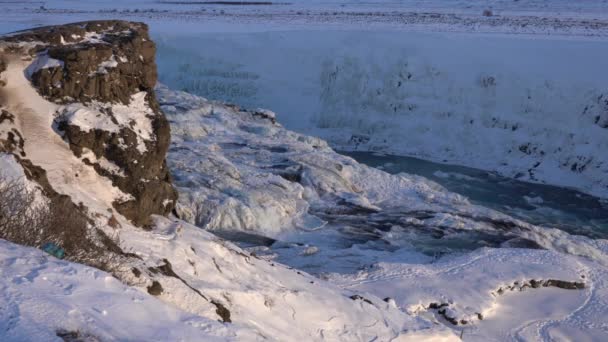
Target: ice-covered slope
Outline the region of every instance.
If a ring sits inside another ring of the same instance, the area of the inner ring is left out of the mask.
[[[276,122],[274,113],[263,110],[249,111],[161,87],[157,90],[160,103],[173,128],[173,139],[168,158],[181,197],[177,212],[184,218],[208,230],[227,230],[253,233],[273,237],[298,229],[318,229],[326,225],[343,225],[380,235],[389,234],[391,230],[403,229],[422,234],[437,233],[436,239],[446,240],[471,233],[484,233],[474,238],[494,246],[524,239],[543,247],[598,259],[603,264],[604,252],[598,249],[594,240],[573,238],[559,230],[534,226],[489,209],[471,204],[466,198],[450,192],[423,178],[405,174],[394,175],[357,163],[353,159],[337,154],[323,140],[289,131]]]

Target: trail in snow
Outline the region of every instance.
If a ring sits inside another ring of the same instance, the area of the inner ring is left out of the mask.
[[[11,56],[4,74],[8,84],[2,90],[6,92],[4,107],[19,119],[19,129],[25,138],[25,146],[26,158],[31,160],[33,164],[42,167],[47,173],[47,178],[54,189],[60,193],[70,196],[75,203],[97,203],[97,209],[102,207],[111,208],[114,201],[128,198],[128,196],[112,185],[110,180],[101,176],[92,168],[87,166],[73,154],[68,145],[53,128],[53,120],[60,107],[43,99],[32,86],[25,75],[25,70],[31,62],[22,60],[17,56]],[[99,212],[105,212],[104,208]]]

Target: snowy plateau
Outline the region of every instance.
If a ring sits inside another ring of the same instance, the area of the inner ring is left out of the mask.
[[[23,0],[0,3],[0,341],[608,341],[608,2],[604,0],[369,0],[298,0],[278,2]],[[66,251],[63,259],[42,250],[49,241]]]

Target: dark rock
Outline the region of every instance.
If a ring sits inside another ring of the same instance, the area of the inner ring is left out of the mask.
[[[70,102],[69,98],[85,103],[94,100],[102,102],[120,102],[127,105],[131,95],[137,91],[152,90],[157,80],[157,73],[155,61],[155,44],[149,39],[147,26],[143,24],[118,21],[64,25],[64,29],[73,28],[77,33],[67,33],[79,35],[83,24],[87,33],[96,32],[101,36],[100,41],[79,43],[72,45],[52,45],[48,47],[48,56],[64,63],[63,68],[54,68],[42,69],[32,75],[32,82],[39,90],[41,94],[57,102]],[[116,67],[100,69],[100,65],[108,61],[115,61]]]
[[[432,303],[429,305],[429,309],[438,309],[449,306],[449,304],[447,303],[440,303],[442,304],[436,303]]]
[[[258,117],[263,119],[268,120],[273,124],[276,124],[276,118],[268,113],[268,112],[260,110],[255,110],[250,112],[253,117]]]
[[[145,91],[147,103],[154,114],[148,116],[152,129],[152,139],[144,141],[145,151],[138,150],[138,135],[129,127],[121,127],[118,132],[110,132],[95,128],[88,130],[69,124],[61,115],[56,119],[57,127],[77,157],[81,157],[84,149],[92,151],[98,159],[103,157],[117,165],[122,171],[120,175],[114,174],[89,161],[99,174],[112,180],[113,184],[124,192],[133,196],[134,200],[113,203],[116,210],[140,227],[150,224],[150,215],[155,214],[166,216],[172,212],[178,195],[173,187],[165,159],[170,142],[170,127],[157,102],[153,88],[158,80],[155,59],[155,46],[148,36],[148,28],[145,24],[113,20],[109,21],[95,21],[39,28],[14,34],[1,40],[12,42],[41,42],[31,53],[46,53],[51,58],[61,61],[64,66],[37,70],[31,76],[31,82],[44,97],[53,102],[65,104],[79,102],[85,104],[97,103],[108,104],[114,103],[129,104],[132,95]],[[112,121],[117,122],[110,109],[102,113],[108,115]],[[103,67],[103,62],[112,61],[112,66]]]
[[[448,316],[447,317],[446,309],[441,309],[437,311],[439,315],[440,315],[445,319],[452,324],[456,326],[458,325],[458,320],[452,317]]]
[[[222,304],[216,301],[211,301],[212,304],[216,306],[216,314],[221,318],[222,322],[229,323],[231,323],[231,314],[229,310]]]
[[[4,110],[0,110],[0,124],[1,124],[6,121],[11,122],[9,123],[14,123],[14,115]]]
[[[361,300],[369,304],[373,305],[373,303],[368,299],[359,295],[353,295],[349,297],[349,298],[353,300]]]
[[[153,283],[149,286],[147,287],[147,291],[150,295],[157,296],[158,296],[164,292],[162,285],[157,281],[153,281]]]
[[[585,288],[585,284],[581,282],[572,282],[560,280],[548,279],[543,285],[543,286],[548,287],[555,287],[563,289],[583,289]]]
[[[41,42],[32,52],[47,50],[49,57],[62,61],[64,64],[63,68],[42,69],[32,75],[32,82],[39,90],[41,94],[53,100],[72,102],[63,98],[69,97],[80,102],[95,100],[102,102],[120,102],[127,104],[131,95],[136,91],[152,89],[156,83],[157,75],[155,60],[155,44],[149,39],[147,24],[113,20],[108,21],[92,21],[55,26],[43,27],[17,33],[1,39],[10,42]],[[107,68],[105,73],[98,72],[100,64],[109,60],[113,55],[118,63],[116,68]],[[96,39],[83,39],[88,35],[95,35]],[[125,58],[126,62],[121,62],[120,58]],[[58,82],[60,87],[53,86]]]
[[[516,248],[537,249],[544,249],[544,247],[543,247],[536,242],[531,240],[519,237],[517,237],[512,239],[508,240],[501,244],[501,247],[506,248]]]
[[[25,158],[25,153],[23,149],[24,147],[24,140],[20,132],[17,129],[13,128],[6,134],[6,139],[0,138],[0,152],[11,153],[18,155]]]
[[[199,296],[208,301],[216,307],[216,312],[221,319],[222,322],[228,323],[232,322],[231,317],[230,311],[221,303],[215,300],[211,299],[204,295],[197,289],[192,286],[181,277],[173,271],[171,263],[167,259],[163,259],[164,264],[156,267],[150,267],[148,270],[154,274],[161,274],[165,276],[174,278],[179,280],[186,286],[199,295]],[[148,287],[148,292],[150,292],[150,287]],[[161,290],[162,293],[162,287]]]
[[[6,69],[6,63],[1,57],[0,59],[0,73],[4,72]],[[4,87],[6,84],[5,85],[4,81],[0,80],[0,87]]]
[[[92,335],[88,333],[77,330],[72,330],[60,329],[56,331],[56,336],[60,338],[63,342],[98,342],[103,341],[96,336]]]

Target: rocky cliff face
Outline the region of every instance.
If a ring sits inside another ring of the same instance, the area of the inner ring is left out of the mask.
[[[123,215],[139,226],[148,224],[150,215],[155,214],[166,215],[173,210],[177,195],[172,185],[165,159],[170,139],[170,127],[156,100],[153,89],[157,79],[154,43],[149,39],[147,26],[143,24],[118,21],[97,21],[42,28],[17,33],[3,39],[5,43],[25,45],[32,61],[25,71],[25,75],[40,94],[49,101],[58,105],[54,120],[55,128],[69,144],[71,151],[87,164],[93,166],[99,175],[110,179],[115,186],[131,197],[127,200],[116,201],[113,205]]]

